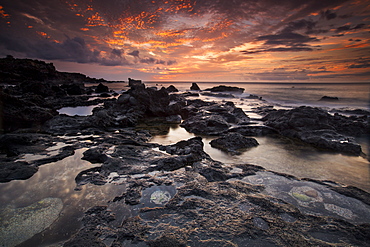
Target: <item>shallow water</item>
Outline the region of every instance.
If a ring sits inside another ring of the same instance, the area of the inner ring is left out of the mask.
[[[283,139],[268,137],[255,137],[260,145],[245,151],[240,155],[230,155],[209,145],[210,141],[216,138],[214,137],[202,136],[204,145],[204,149],[213,159],[228,164],[243,164],[247,163],[261,166],[269,170],[293,175],[300,178],[309,178],[321,180],[329,180],[358,187],[366,191],[370,192],[370,166],[368,161],[362,157],[352,156],[330,152],[323,152],[309,146],[295,143],[287,139]],[[152,138],[151,142],[166,145],[173,144],[181,140],[188,139],[196,136],[180,127],[171,127],[167,135],[159,135]]]
[[[99,186],[88,184],[84,186],[78,191],[75,190],[76,187],[75,178],[78,173],[82,171],[95,166],[89,162],[82,160],[82,153],[87,149],[78,149],[73,156],[68,157],[60,161],[40,166],[38,172],[28,180],[19,180],[6,183],[0,185],[0,208],[4,209],[5,207],[18,208],[26,207],[45,198],[60,198],[63,202],[63,208],[59,216],[58,220],[53,223],[50,228],[26,241],[18,246],[37,246],[50,244],[65,240],[80,227],[79,219],[87,209],[93,206],[104,204],[116,196],[120,195],[125,188],[125,185],[109,184]]]
[[[61,114],[65,114],[71,116],[76,116],[74,115],[81,116],[86,116],[91,115],[94,108],[98,106],[94,105],[90,105],[92,106],[87,106],[69,107],[65,107],[58,110],[58,113]]]
[[[83,152],[87,149],[78,149],[75,154],[60,161],[40,166],[39,171],[30,179],[22,181],[12,181],[8,183],[0,184],[0,209],[9,208],[15,209],[26,208],[46,198],[54,198],[62,200],[63,206],[58,219],[47,229],[18,246],[45,246],[62,242],[67,239],[80,228],[79,220],[88,208],[98,205],[105,205],[116,196],[120,196],[125,189],[125,185],[116,182],[100,186],[89,184],[82,186],[80,190],[76,190],[75,176],[81,171],[97,166],[81,159]],[[370,173],[369,162],[364,158],[326,152],[320,152],[313,148],[284,139],[265,137],[257,137],[260,146],[248,150],[237,156],[233,156],[212,147],[208,143],[216,137],[202,136],[204,144],[204,150],[214,159],[229,164],[249,163],[260,166],[273,171],[285,173],[300,177],[334,181],[355,186],[370,192]],[[319,85],[309,85],[308,89],[282,85],[259,85],[251,84],[246,90],[247,92],[232,99],[224,99],[233,102],[247,112],[249,116],[258,120],[261,116],[252,112],[254,107],[269,105],[273,103],[279,103],[274,108],[283,108],[301,104],[297,100],[300,96],[299,92],[306,92],[306,96],[315,99],[312,104],[316,102],[317,96],[329,92],[320,90]],[[132,207],[121,203],[109,203],[109,209],[116,213],[117,220],[113,223],[119,226],[124,218],[138,214],[140,208],[144,206],[153,207],[160,205],[170,199],[176,192],[176,186],[154,186],[144,191],[140,205]],[[167,145],[196,136],[177,126],[171,126],[167,134],[154,136],[151,142]],[[90,115],[94,106],[87,107],[63,108],[58,112],[69,115]],[[364,94],[348,93],[348,102],[356,102],[346,106],[364,108]],[[265,98],[271,97],[271,102],[239,98],[248,96],[250,93],[259,95]],[[288,92],[287,86],[296,91],[296,97],[287,101],[286,94],[279,94],[279,90],[283,92]],[[368,139],[363,138],[358,140],[364,148],[364,152],[368,153]],[[50,155],[65,145],[64,143],[57,143],[54,147],[49,147]],[[341,214],[346,212],[339,208],[328,204],[326,208]],[[25,155],[21,160],[35,160],[43,157],[34,155]],[[222,101],[222,98],[199,96],[200,99],[212,101]],[[187,90],[191,84],[173,84],[180,89]],[[212,83],[198,83],[202,89],[216,85]],[[264,227],[264,223],[257,218],[255,223]],[[116,84],[118,90],[122,90],[123,84]],[[351,100],[358,96],[362,99],[357,102]],[[140,216],[150,218],[151,214],[147,213]],[[331,107],[329,103],[325,103],[324,107]],[[73,137],[66,137],[69,141],[73,141]],[[341,105],[334,103],[334,107],[341,107]],[[285,215],[286,220],[293,220]],[[367,88],[360,85],[356,90],[360,88]],[[258,124],[263,124],[257,120],[254,120]],[[240,87],[245,85],[235,84]],[[328,95],[342,97],[338,95]],[[132,244],[128,240],[128,245]]]

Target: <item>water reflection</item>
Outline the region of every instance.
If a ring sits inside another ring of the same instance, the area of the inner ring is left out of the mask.
[[[89,184],[82,187],[81,191],[75,191],[75,176],[80,172],[88,168],[94,167],[89,162],[82,160],[82,154],[86,149],[77,149],[74,155],[66,158],[60,161],[40,166],[39,170],[34,176],[27,180],[12,181],[4,184],[0,184],[0,208],[10,207],[15,208],[26,207],[45,198],[60,198],[63,202],[63,208],[59,217],[55,223],[50,228],[26,241],[18,246],[37,246],[51,244],[68,239],[69,236],[80,228],[80,224],[78,220],[88,208],[97,205],[106,204],[112,197],[120,195],[125,188],[125,185],[109,184],[98,186]]]
[[[227,164],[243,164],[248,163],[261,166],[267,169],[274,171],[293,175],[302,178],[309,178],[321,180],[329,180],[358,187],[366,191],[370,192],[370,172],[369,163],[364,157],[351,156],[330,152],[323,152],[309,146],[295,143],[287,139],[281,139],[269,137],[255,137],[260,145],[250,149],[240,155],[233,156],[212,147],[208,143],[216,137],[203,136],[204,149],[212,158]],[[171,128],[167,135],[154,136],[151,142],[166,145],[172,144],[182,140],[191,138],[196,135],[189,133],[184,129],[179,127],[177,128]]]
[[[61,114],[65,114],[69,116],[76,116],[74,115],[83,116],[87,116],[92,114],[92,110],[96,107],[98,106],[96,105],[90,105],[92,106],[87,106],[69,107],[65,107],[58,110],[58,113]]]

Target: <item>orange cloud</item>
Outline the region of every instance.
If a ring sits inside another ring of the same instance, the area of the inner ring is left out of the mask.
[[[329,51],[344,50],[346,49],[361,48],[369,47],[370,45],[370,44],[366,43],[359,43],[361,44],[357,44],[347,45],[343,47],[335,48],[328,50]]]
[[[11,16],[9,14],[5,13],[4,9],[3,11],[3,6],[0,6],[0,16],[3,18],[8,18]]]
[[[47,33],[40,31],[36,31],[37,34],[45,38],[49,39],[50,37]]]

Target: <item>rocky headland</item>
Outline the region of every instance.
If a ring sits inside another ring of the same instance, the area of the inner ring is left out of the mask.
[[[263,117],[263,124],[255,125],[244,111],[228,101],[212,102],[187,98],[196,95],[177,93],[175,87],[157,89],[148,87],[139,80],[130,80],[130,87],[119,96],[89,100],[91,92],[113,94],[104,82],[96,87],[86,87],[83,80],[65,80],[51,65],[31,60],[19,60],[9,57],[2,60],[2,81],[15,86],[1,86],[0,93],[2,132],[0,139],[0,182],[4,183],[14,180],[27,179],[37,172],[40,166],[58,161],[74,155],[76,149],[85,148],[82,159],[96,165],[75,175],[76,191],[88,185],[124,184],[125,188],[119,196],[114,197],[87,210],[81,220],[82,226],[78,231],[59,244],[66,246],[366,246],[370,237],[370,194],[360,189],[333,182],[299,178],[267,170],[262,167],[251,164],[226,164],[212,159],[204,150],[203,136],[215,136],[211,145],[232,155],[238,155],[260,144],[252,137],[271,136],[299,141],[319,149],[354,155],[363,155],[360,145],[352,137],[369,133],[369,112],[349,117],[336,113],[332,115],[318,108],[300,107],[290,110],[256,109]],[[153,135],[167,131],[175,124],[198,136],[169,145],[163,145],[149,142]],[[70,116],[58,113],[58,109],[68,106],[98,105],[89,116]],[[53,219],[62,210],[58,199],[52,199],[58,202],[39,208]],[[214,93],[242,93],[244,89],[221,86],[208,90]],[[0,228],[0,235],[10,232],[15,221],[23,223],[27,220],[28,215],[8,220],[7,228]],[[27,75],[17,63],[23,63],[35,69]],[[13,239],[9,240],[3,239],[0,245],[20,243]],[[53,152],[48,151],[57,143],[63,143],[62,147]],[[122,207],[127,208],[131,214],[124,216],[119,212]],[[41,155],[29,160],[21,158],[26,154]],[[45,212],[55,204],[58,208]],[[47,228],[50,223],[40,228],[39,232]],[[14,73],[8,69],[14,65]],[[192,84],[193,91],[199,89]]]

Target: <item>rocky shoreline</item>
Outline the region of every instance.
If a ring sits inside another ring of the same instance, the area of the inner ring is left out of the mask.
[[[369,133],[369,112],[348,117],[337,113],[332,115],[318,108],[301,107],[290,110],[263,109],[263,125],[255,125],[245,112],[229,101],[213,102],[187,98],[203,92],[197,85],[191,85],[196,93],[177,93],[174,87],[157,89],[148,87],[139,81],[134,80],[129,89],[116,97],[104,84],[89,89],[80,83],[70,84],[70,91],[62,84],[51,85],[45,81],[19,84],[13,87],[1,87],[2,125],[3,132],[0,136],[0,182],[4,183],[14,180],[27,179],[37,172],[40,166],[72,156],[77,149],[86,148],[82,159],[98,165],[80,172],[75,178],[76,191],[89,184],[100,186],[107,184],[126,184],[122,194],[87,210],[81,220],[82,226],[78,232],[59,244],[65,246],[301,246],[366,246],[370,237],[370,194],[360,189],[328,181],[301,179],[285,174],[276,173],[251,164],[225,164],[212,159],[204,150],[202,136],[217,136],[211,145],[232,155],[239,154],[258,144],[254,136],[281,136],[302,142],[318,149],[354,155],[364,155],[360,146],[353,137]],[[177,124],[198,136],[169,145],[162,145],[148,142],[160,129],[138,127],[144,124],[155,123],[165,129]],[[71,116],[58,114],[57,110],[63,107],[94,105],[101,104],[88,116]],[[219,86],[206,91],[221,93],[233,92],[240,93],[243,89]],[[129,217],[122,217],[117,209],[124,206],[133,211]],[[109,97],[101,97],[90,101],[88,92],[107,93]],[[52,154],[47,150],[57,143],[65,144]],[[30,160],[22,160],[24,154],[41,155]],[[81,94],[73,94],[73,88],[77,89]],[[72,141],[65,137],[76,137]]]

